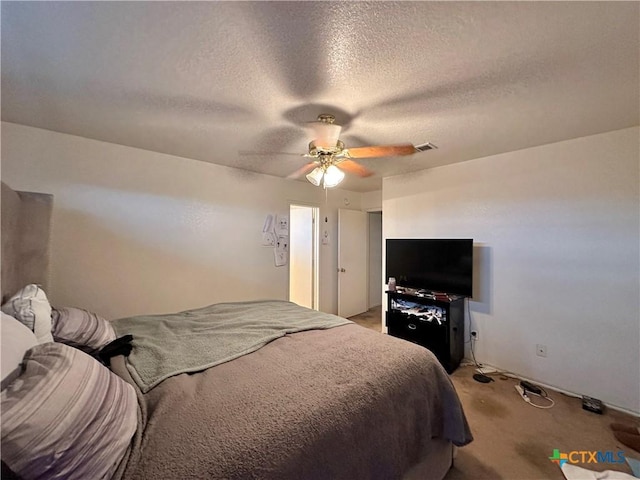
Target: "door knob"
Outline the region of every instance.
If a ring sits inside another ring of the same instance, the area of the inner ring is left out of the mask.
[[[338,268],[338,272],[343,273],[347,271],[343,268]]]

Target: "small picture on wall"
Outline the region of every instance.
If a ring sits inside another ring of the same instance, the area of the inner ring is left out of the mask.
[[[277,215],[275,226],[275,231],[278,236],[285,236],[289,234],[289,215]]]
[[[274,250],[275,266],[283,266],[287,264],[287,256],[286,252],[279,251],[276,247]]]
[[[264,246],[275,247],[276,245],[276,237],[274,233],[269,231],[270,232],[263,232],[262,237],[262,245]]]

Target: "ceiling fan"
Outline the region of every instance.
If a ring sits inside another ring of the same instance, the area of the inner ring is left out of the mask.
[[[335,117],[330,114],[320,114],[315,122],[308,123],[314,134],[314,140],[309,143],[309,151],[301,156],[312,158],[310,162],[291,174],[286,178],[297,178],[305,174],[308,181],[317,186],[321,185],[325,188],[331,188],[336,186],[344,179],[345,171],[365,178],[373,174],[370,170],[358,163],[353,159],[404,156],[436,148],[436,146],[428,142],[417,146],[409,143],[396,145],[368,146],[363,147],[347,148],[339,138],[342,126],[335,124]]]

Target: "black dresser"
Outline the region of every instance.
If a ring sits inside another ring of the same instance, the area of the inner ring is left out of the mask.
[[[418,291],[387,291],[388,302],[386,316],[386,325],[388,329],[388,334],[421,345],[433,352],[448,373],[453,372],[459,365],[464,355],[464,333],[465,297],[425,293]]]

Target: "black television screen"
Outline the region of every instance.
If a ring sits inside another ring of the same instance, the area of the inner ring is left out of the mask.
[[[386,239],[386,280],[394,276],[397,286],[471,297],[472,293],[473,239]]]

